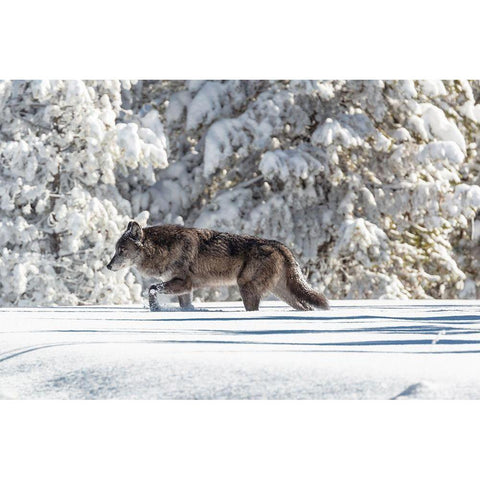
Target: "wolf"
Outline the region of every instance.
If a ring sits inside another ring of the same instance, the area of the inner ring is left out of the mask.
[[[134,265],[142,275],[160,280],[149,288],[149,300],[151,310],[158,310],[157,294],[177,295],[180,307],[186,309],[192,308],[192,291],[198,288],[237,284],[246,310],[251,311],[258,310],[262,297],[270,292],[297,310],[329,309],[329,302],[323,294],[314,290],[308,285],[292,252],[279,241],[260,238],[255,236],[234,234],[199,228],[189,228],[177,225],[161,225],[142,228],[139,223],[130,220],[126,230],[116,243],[114,256],[106,267],[110,270],[115,271]]]

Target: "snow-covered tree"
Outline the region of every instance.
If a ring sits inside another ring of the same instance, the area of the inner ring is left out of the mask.
[[[332,298],[480,297],[478,229],[472,231],[479,202],[480,81],[28,81],[0,82],[0,263],[0,303],[5,304],[29,304],[124,303],[141,300],[142,280],[134,273],[105,271],[104,267],[117,237],[130,218],[139,216],[151,224],[172,222],[275,238],[292,247],[311,282]],[[234,298],[239,294],[233,289],[222,292],[223,298]],[[202,297],[218,298],[219,292],[203,292]]]
[[[324,81],[232,82],[187,82],[183,90],[177,90],[170,98],[164,119],[169,138],[176,139],[178,160],[163,173],[161,181],[155,186],[159,191],[152,213],[159,220],[165,215],[181,215],[188,224],[257,234],[282,240],[299,256],[311,280],[334,298],[411,297],[472,295],[472,282],[478,283],[478,276],[468,277],[463,268],[473,258],[459,254],[459,239],[464,239],[462,249],[469,249],[470,223],[480,205],[477,140],[479,134],[480,110],[474,92],[478,90],[478,82],[443,81]],[[162,201],[161,190],[172,191],[179,183],[183,185],[181,196],[173,209]]]
[[[133,274],[128,272],[105,272],[104,266],[117,238],[128,220],[141,212],[144,201],[144,191],[156,181],[156,171],[167,166],[166,139],[156,110],[145,109],[125,122],[120,121],[122,83],[115,81],[89,82],[73,81],[17,81],[0,83],[0,210],[0,300],[2,304],[66,304],[140,301],[141,286]],[[132,89],[132,84],[125,82],[123,88]]]

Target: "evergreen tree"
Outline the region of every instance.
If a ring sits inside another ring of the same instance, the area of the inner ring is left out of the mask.
[[[332,298],[478,297],[478,243],[473,225],[480,202],[478,147],[480,115],[480,82],[476,81],[9,81],[0,83],[0,303],[6,305],[140,302],[142,287],[149,282],[128,271],[113,273],[104,270],[117,238],[129,220],[135,217],[151,223],[175,223],[258,235],[283,241],[296,253],[310,281]],[[200,293],[203,298],[238,298],[237,290]]]

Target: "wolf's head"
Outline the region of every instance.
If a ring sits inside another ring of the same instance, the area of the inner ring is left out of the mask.
[[[134,264],[137,259],[141,256],[144,237],[144,233],[142,228],[136,221],[130,221],[126,230],[117,242],[115,249],[115,254],[107,266],[108,270],[116,271]]]

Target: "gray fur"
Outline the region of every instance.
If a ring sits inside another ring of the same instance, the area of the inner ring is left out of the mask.
[[[161,293],[177,295],[181,308],[191,308],[192,291],[198,288],[237,284],[239,288],[246,310],[258,310],[261,298],[270,292],[298,310],[311,310],[315,307],[326,309],[330,308],[324,295],[313,290],[306,282],[291,251],[284,245],[277,241],[204,229],[188,228],[175,225],[156,226],[143,228],[136,222],[132,221],[117,242],[114,255],[107,268],[114,271],[134,265],[144,276],[156,278],[163,281],[150,287],[149,292],[151,310],[157,309],[156,294]]]

